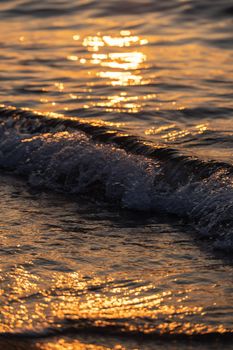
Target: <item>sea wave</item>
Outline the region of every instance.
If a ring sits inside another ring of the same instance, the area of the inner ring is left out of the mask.
[[[27,110],[23,110],[2,106],[0,110],[1,121],[0,134],[0,164],[1,168],[25,177],[32,186],[78,195],[83,194],[93,196],[99,200],[104,200],[115,205],[133,210],[163,212],[176,215],[183,218],[187,218],[193,223],[200,234],[212,241],[213,247],[231,251],[233,247],[232,225],[233,221],[233,167],[227,163],[212,161],[206,162],[187,155],[180,154],[179,150],[163,147],[145,142],[135,137],[110,128],[102,123],[89,123],[76,118],[70,118],[54,114],[45,115]]]

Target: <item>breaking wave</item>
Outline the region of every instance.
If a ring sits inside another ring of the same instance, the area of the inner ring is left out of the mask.
[[[0,167],[6,170],[25,177],[31,186],[53,190],[76,195],[84,194],[92,196],[101,201],[104,200],[124,208],[134,210],[163,212],[167,214],[174,214],[182,218],[187,218],[195,227],[200,234],[211,240],[215,248],[226,250],[233,250],[233,168],[230,164],[212,161],[208,162],[182,154],[178,150],[164,147],[143,141],[138,138],[109,127],[106,123],[87,122],[77,118],[70,118],[55,114],[41,114],[24,109],[19,110],[12,107],[0,106]]]

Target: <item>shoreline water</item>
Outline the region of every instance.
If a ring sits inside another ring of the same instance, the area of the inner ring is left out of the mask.
[[[50,0],[32,1],[10,0],[1,2],[0,9],[0,102],[0,192],[0,347],[8,349],[59,350],[155,349],[208,349],[231,348],[233,324],[232,252],[233,242],[233,133],[232,6],[229,0],[168,0],[164,3],[151,0],[81,0]]]

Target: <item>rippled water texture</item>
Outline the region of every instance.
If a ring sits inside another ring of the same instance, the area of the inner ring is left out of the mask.
[[[233,102],[233,0],[123,0],[68,0],[1,0],[0,8],[0,168],[9,174],[0,174],[0,297],[0,348],[44,350],[67,349],[119,350],[128,349],[208,349],[231,348],[233,336],[232,237],[233,215]]]
[[[228,336],[232,330],[232,268],[228,266],[200,247],[185,226],[167,218],[157,219],[132,213],[116,212],[83,201],[78,205],[65,198],[49,194],[29,191],[21,182],[1,177],[1,208],[2,212],[1,231],[1,329],[2,334],[13,334],[17,338],[9,337],[8,343],[26,342],[28,337],[35,338],[33,349],[78,349],[93,349],[90,344],[99,344],[94,349],[116,349],[133,349],[137,348],[154,349],[155,344],[163,350],[172,340],[172,336],[197,335],[197,345],[209,340],[214,349],[217,344],[210,341],[223,334],[226,348]],[[43,336],[60,335],[60,340],[43,341]],[[159,344],[157,338],[160,334],[165,336],[165,344]],[[109,338],[111,334],[123,334],[123,339]],[[149,336],[148,340],[142,344],[141,334]],[[79,334],[79,342],[72,339],[75,333]],[[187,342],[178,346],[187,348]],[[36,335],[42,338],[37,340]],[[177,347],[171,344],[172,349]]]
[[[125,128],[159,142],[175,144],[201,156],[232,161],[232,124],[231,120],[233,111],[232,98],[233,77],[232,52],[232,1],[201,0],[135,1],[51,1],[43,0],[38,2],[32,1],[1,1],[1,33],[0,37],[1,51],[1,102],[17,106],[25,106],[42,111],[54,111],[84,117],[94,117],[125,124]]]

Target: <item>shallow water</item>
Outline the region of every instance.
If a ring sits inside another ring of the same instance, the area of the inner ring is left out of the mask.
[[[231,347],[233,326],[232,294],[233,208],[233,128],[232,124],[233,52],[232,1],[171,0],[164,2],[144,0],[79,1],[45,0],[38,1],[1,1],[0,8],[0,121],[1,213],[0,228],[1,234],[0,257],[1,281],[0,346],[16,349],[110,349],[182,349]]]
[[[192,230],[185,225],[167,217],[157,218],[145,215],[140,216],[131,212],[111,211],[102,205],[83,200],[78,203],[62,196],[32,191],[19,180],[7,177],[1,177],[1,206],[2,210],[1,231],[2,242],[1,246],[1,334],[14,334],[15,339],[9,336],[9,340],[19,345],[29,337],[35,341],[31,348],[56,349],[55,344],[60,348],[67,348],[72,343],[74,349],[86,349],[85,342],[111,348],[118,344],[125,348],[154,348],[156,341],[161,348],[168,346],[166,337],[181,335],[184,343],[186,335],[195,335],[197,344],[203,344],[202,334],[209,334],[212,346],[228,340],[227,335],[217,341],[215,338],[232,330],[232,267],[213,255],[207,247],[200,243]],[[165,343],[159,344],[159,334],[165,337]],[[48,336],[59,336],[59,339],[47,340]],[[175,344],[168,338],[171,348],[176,348]],[[140,337],[143,333],[145,338],[144,343]],[[117,333],[117,338],[108,337]],[[121,339],[119,334],[127,337]],[[83,340],[82,331],[86,335]],[[133,339],[139,335],[138,341]]]

